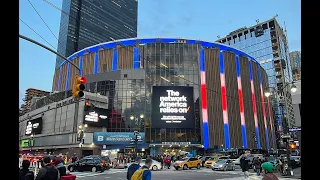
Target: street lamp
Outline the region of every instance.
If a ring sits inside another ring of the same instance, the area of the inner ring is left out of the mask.
[[[29,144],[30,148],[30,152],[32,152],[32,148],[33,144],[34,136],[33,134],[30,135]]]
[[[144,116],[143,114],[140,114],[140,117],[141,119],[145,117]]]
[[[130,120],[134,120],[134,116],[132,114],[130,117]]]
[[[286,174],[291,175],[293,174],[292,172],[290,160],[289,144],[289,140],[290,136],[285,136],[281,139],[284,139],[286,142],[286,147],[288,167],[287,171],[288,173]],[[287,83],[284,87],[280,88],[278,92],[280,93],[278,94],[282,94],[284,89],[289,85],[291,84],[291,85],[290,89],[293,93],[297,91],[297,87],[295,86],[293,82],[291,83]],[[275,90],[276,92],[277,90],[277,89],[273,87],[268,87],[265,91],[265,96],[268,97],[272,94],[271,93],[269,90],[271,88]],[[284,106],[281,102],[280,106],[282,110],[282,121],[286,120],[285,119],[284,114],[284,107],[282,106]],[[286,132],[287,134],[287,131]]]

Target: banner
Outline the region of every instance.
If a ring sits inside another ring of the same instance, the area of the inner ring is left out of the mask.
[[[94,142],[94,144],[99,145],[107,145],[120,144],[124,144],[129,145],[134,143],[135,137],[134,132],[94,132],[94,138],[93,136]],[[143,144],[145,139],[145,133],[143,132],[139,132],[139,134],[137,138],[138,140],[138,144]]]

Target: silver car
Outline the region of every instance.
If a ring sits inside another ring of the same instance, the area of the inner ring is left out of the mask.
[[[231,170],[235,170],[235,166],[234,162],[230,159],[221,159],[223,160],[219,160],[212,166],[212,170],[225,170],[223,171]]]

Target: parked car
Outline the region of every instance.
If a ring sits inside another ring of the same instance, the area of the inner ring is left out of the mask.
[[[208,168],[211,168],[214,164],[215,163],[219,160],[226,159],[231,159],[227,156],[215,156],[210,158],[205,162],[204,166]]]
[[[199,158],[201,161],[201,166],[204,167],[205,162],[212,157],[210,156],[201,156],[203,157]]]
[[[198,169],[202,168],[201,167],[201,160],[197,158],[193,157],[186,157],[188,158],[184,158],[179,161],[176,161],[173,165],[176,170],[179,170],[181,168],[184,170],[190,169],[196,167]]]
[[[152,164],[150,168],[150,170],[156,171],[157,170],[161,169],[162,168],[161,163],[157,161],[152,159]],[[146,159],[142,159],[140,165],[141,166],[143,166],[145,163]],[[132,163],[128,163],[126,167],[125,168],[129,167]]]
[[[212,170],[225,170],[223,171],[231,170],[235,170],[235,165],[231,159],[220,159],[222,160],[218,160],[212,167]]]
[[[103,172],[107,169],[109,169],[109,167],[107,167],[106,163],[105,163],[99,158],[91,158],[87,157],[79,160],[74,163],[69,164],[67,168],[70,172],[79,171],[89,171],[96,172],[98,171]]]

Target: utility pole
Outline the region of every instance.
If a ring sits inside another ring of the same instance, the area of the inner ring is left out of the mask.
[[[19,37],[30,42],[35,44],[53,53],[62,58],[72,65],[74,67],[80,72],[81,70],[80,68],[67,58],[57,52],[46,46],[36,41],[25,36],[19,34]],[[77,101],[76,100],[75,107],[79,107],[79,101]],[[75,122],[77,117],[78,117],[78,114],[79,113],[75,114],[74,119],[75,117]],[[67,89],[65,92],[65,98],[67,98]],[[78,131],[74,130],[74,133]],[[76,126],[75,123],[74,125]],[[82,150],[82,147],[81,148]]]

